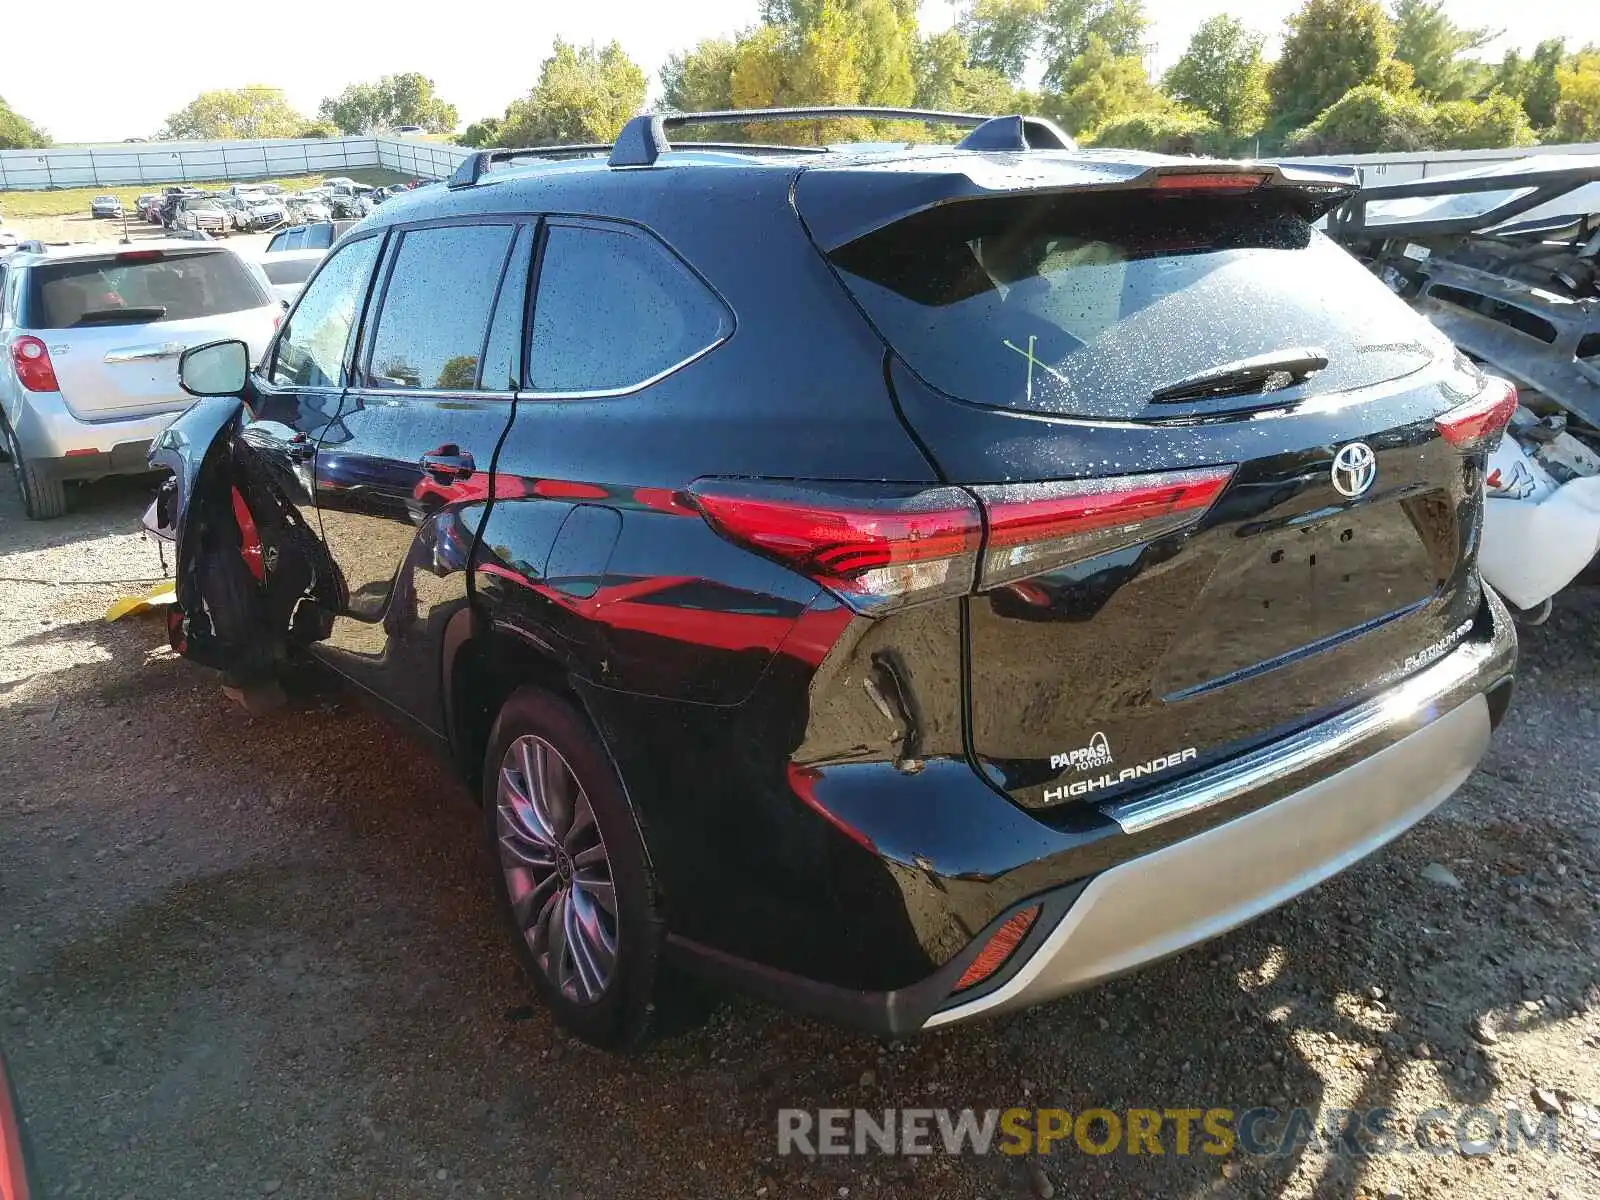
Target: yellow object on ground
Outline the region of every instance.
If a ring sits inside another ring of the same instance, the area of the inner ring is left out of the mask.
[[[105,616],[106,621],[115,621],[125,616],[147,612],[175,603],[175,583],[169,580],[156,585],[153,589],[142,595],[122,598],[116,601],[107,609]]]

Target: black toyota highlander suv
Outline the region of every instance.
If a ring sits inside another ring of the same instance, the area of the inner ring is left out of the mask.
[[[337,242],[254,367],[236,342],[190,350],[180,371],[197,402],[153,451],[174,473],[156,507],[179,541],[175,647],[253,687],[305,651],[385,701],[450,752],[479,794],[501,897],[524,965],[562,1024],[599,1045],[636,1044],[658,989],[687,969],[806,1010],[896,1034],[1034,1003],[1168,955],[1277,905],[1387,842],[1435,807],[1471,773],[1509,701],[1515,646],[1505,611],[1474,570],[1486,452],[1516,403],[1312,225],[1356,185],[1346,170],[1082,151],[1035,119],[836,111],[637,118],[614,145],[478,153],[445,186],[395,198]],[[666,141],[682,124],[824,118],[945,120],[971,129],[959,145],[815,148]]]

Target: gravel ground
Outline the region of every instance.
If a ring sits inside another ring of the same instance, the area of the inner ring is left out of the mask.
[[[100,614],[132,585],[57,583],[158,576],[155,551],[133,534],[149,483],[113,480],[77,491],[74,512],[60,523],[27,523],[8,485],[0,493],[0,1031],[40,1153],[45,1194],[92,1197],[702,1197],[1312,1196],[1600,1196],[1600,943],[1596,923],[1600,735],[1594,690],[1600,595],[1563,596],[1548,626],[1525,632],[1519,695],[1482,768],[1448,806],[1374,859],[1247,928],[1139,975],[1025,1014],[889,1045],[733,998],[631,1062],[605,1057],[558,1033],[520,980],[494,911],[476,817],[461,786],[398,731],[328,684],[301,687],[287,708],[255,720],[222,699],[215,678],[169,654],[158,617],[105,624]],[[1560,1108],[1560,1152],[1351,1157],[1308,1146],[1284,1157],[1088,1155],[1061,1147],[1052,1157],[795,1158],[775,1153],[779,1107],[1004,1107],[1027,1104],[1067,1107],[1389,1106],[1408,1119],[1433,1107]]]

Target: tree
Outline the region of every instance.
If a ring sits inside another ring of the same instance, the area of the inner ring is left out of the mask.
[[[1486,27],[1469,28],[1457,26],[1445,13],[1445,0],[1394,0],[1395,57],[1412,66],[1416,88],[1432,100],[1459,100],[1468,98],[1483,79],[1482,64],[1462,60],[1460,55],[1480,48],[1501,34]]]
[[[1221,152],[1224,139],[1219,124],[1204,112],[1191,108],[1174,106],[1157,111],[1136,113],[1105,124],[1094,133],[1092,144],[1097,147],[1113,147],[1142,150],[1168,154],[1205,154]]]
[[[1336,102],[1321,112],[1311,124],[1291,135],[1285,144],[1288,152],[1314,155],[1426,150],[1431,148],[1433,114],[1431,108],[1416,94],[1395,94],[1376,84],[1364,84],[1350,90]]]
[[[1183,55],[1164,77],[1164,89],[1174,98],[1203,112],[1230,139],[1240,139],[1257,133],[1264,124],[1268,108],[1267,71],[1261,52],[1264,38],[1248,30],[1243,23],[1222,13],[1203,22]]]
[[[224,89],[205,92],[168,118],[160,136],[170,139],[197,140],[225,140],[294,137],[311,122],[288,103],[281,89],[260,85],[250,85],[236,89]]]
[[[1115,58],[1138,57],[1143,53],[1142,39],[1148,23],[1141,0],[1047,0],[1042,39],[1045,56],[1044,81],[1048,89],[1065,92],[1068,73],[1074,61],[1087,53],[1092,38],[1099,38]]]
[[[1288,17],[1282,54],[1270,73],[1269,84],[1276,125],[1291,129],[1311,121],[1354,88],[1375,80],[1393,56],[1394,43],[1391,24],[1375,0],[1307,0],[1303,7]]]
[[[961,111],[981,113],[1032,113],[1038,110],[1038,97],[1016,88],[1008,77],[991,66],[969,65],[965,38],[954,28],[918,39],[913,51],[913,71],[916,84],[914,103],[919,107],[944,111]]]
[[[1397,93],[1372,83],[1353,89],[1289,140],[1288,149],[1295,153],[1332,154],[1530,146],[1537,142],[1525,113],[1515,98],[1498,92],[1482,102],[1452,100],[1433,107],[1416,91]]]
[[[500,139],[501,119],[490,116],[471,124],[455,139],[458,144],[478,149],[494,147],[502,144]]]
[[[1141,58],[1131,55],[1116,55],[1109,44],[1097,34],[1090,34],[1084,51],[1069,64],[1059,93],[1044,98],[1044,109],[1075,137],[1092,133],[1106,123],[1131,114],[1162,109],[1165,100],[1150,82]]]
[[[355,83],[348,86],[337,96],[325,98],[319,106],[319,117],[347,134],[367,134],[389,130],[405,125],[417,125],[436,133],[451,132],[458,123],[457,108],[434,95],[434,82],[419,72],[383,76],[375,82]]]
[[[967,66],[993,69],[1015,84],[1021,81],[1029,60],[1042,35],[1047,0],[977,0],[959,22],[957,27],[968,45]]]
[[[1434,108],[1429,149],[1487,149],[1536,145],[1537,140],[1525,111],[1515,97],[1497,93],[1480,102],[1465,100],[1443,102]]]
[[[732,107],[732,72],[738,57],[738,45],[729,38],[708,38],[701,41],[690,52],[670,54],[661,72],[663,106],[670,111],[684,112],[721,110]]]
[[[557,38],[552,55],[541,63],[539,81],[527,96],[510,104],[499,132],[501,143],[512,147],[570,143],[606,143],[614,140],[627,120],[643,108],[647,92],[647,77],[614,40],[601,50],[592,45],[577,47]]]
[[[319,121],[310,124],[301,129],[295,136],[300,139],[321,139],[334,137],[338,135],[339,131],[328,124]]]
[[[0,97],[0,149],[22,149],[47,147],[51,140],[44,131],[10,108],[4,99]]]
[[[1555,125],[1558,105],[1562,98],[1559,77],[1566,55],[1564,38],[1543,40],[1536,46],[1530,63],[1527,82],[1522,94],[1523,106],[1535,128],[1545,129]]]
[[[1573,56],[1569,64],[1558,73],[1559,100],[1556,106],[1554,127],[1557,140],[1568,142],[1600,141],[1600,46],[1589,45]]]

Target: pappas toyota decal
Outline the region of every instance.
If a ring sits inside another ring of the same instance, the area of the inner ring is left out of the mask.
[[[1093,791],[1108,789],[1129,781],[1167,770],[1197,758],[1197,748],[1189,747],[1122,770],[1114,775],[1108,772],[1092,778],[1076,780],[1044,791],[1043,800],[1048,803],[1090,795]],[[1079,772],[1109,766],[1114,762],[1108,740],[1103,732],[1097,732],[1085,747],[1051,756],[1052,769],[1060,770],[1070,766]]]

